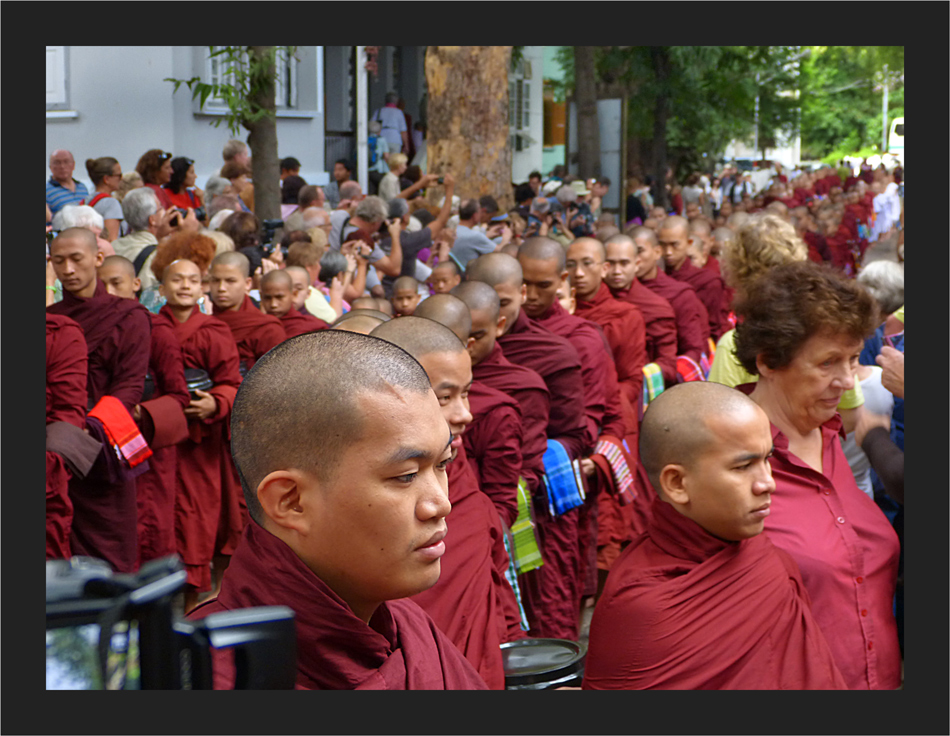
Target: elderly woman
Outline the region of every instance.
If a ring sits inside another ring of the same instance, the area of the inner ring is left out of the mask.
[[[93,232],[96,237],[98,249],[105,257],[115,255],[115,250],[110,242],[101,237],[104,227],[104,218],[93,208],[86,205],[66,205],[56,213],[52,221],[53,230],[60,231],[73,227],[85,228]]]
[[[156,194],[163,209],[169,209],[173,206],[168,196],[168,192],[164,187],[171,179],[173,172],[171,161],[173,154],[157,149],[149,149],[139,160],[136,166],[136,171],[141,175],[144,185],[152,189]]]
[[[102,157],[95,159],[87,159],[86,168],[94,187],[95,193],[87,204],[100,214],[104,220],[103,239],[111,242],[119,237],[124,219],[120,201],[113,196],[113,192],[117,191],[122,183],[122,170],[119,161],[112,157]]]
[[[770,463],[776,486],[767,507],[753,512],[766,515],[765,529],[774,544],[795,558],[812,602],[813,611],[850,689],[894,689],[901,685],[901,659],[893,608],[899,557],[898,538],[882,511],[857,487],[838,440],[842,425],[836,409],[844,392],[855,384],[854,371],[864,341],[877,324],[877,305],[864,288],[828,268],[808,261],[781,264],[743,289],[735,307],[740,317],[736,337],[736,354],[746,371],[759,377],[758,383],[740,386],[766,413],[772,425],[773,447]],[[737,461],[734,472],[742,473],[742,461]]]

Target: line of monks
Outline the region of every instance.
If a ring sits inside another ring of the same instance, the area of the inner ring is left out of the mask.
[[[622,550],[654,521],[658,484],[639,457],[646,377],[657,373],[667,386],[697,378],[728,323],[728,293],[714,264],[697,269],[688,258],[689,222],[669,216],[657,232],[645,227],[609,239],[577,238],[568,249],[544,237],[527,240],[514,255],[491,253],[467,263],[464,280],[446,294],[433,295],[396,317],[356,308],[332,326],[294,308],[294,283],[284,270],[268,274],[260,290],[267,314],[251,301],[248,260],[242,253],[222,252],[210,265],[212,316],[199,310],[203,273],[189,260],[173,261],[161,275],[165,306],[153,316],[135,300],[135,272],[124,258],[104,260],[90,231],[63,231],[51,244],[51,258],[65,297],[47,309],[47,558],[90,554],[127,573],[150,559],[178,553],[187,569],[186,609],[194,616],[252,605],[288,604],[297,612],[299,688],[505,688],[500,645],[527,637],[577,639],[583,599],[598,595]],[[738,567],[753,565],[783,628],[774,636],[807,640],[808,663],[744,687],[842,687],[839,675],[802,602],[775,588],[774,575],[792,574],[785,559],[776,556],[767,575],[750,551]],[[684,415],[723,401],[667,391],[675,431],[688,432]],[[421,365],[432,392],[420,394],[410,365],[378,344],[392,342]],[[233,666],[216,659],[216,686],[233,687]],[[373,473],[389,479],[374,496],[356,481]],[[320,496],[330,486],[350,488],[350,496]],[[207,374],[204,389],[190,385],[195,371]],[[528,538],[511,534],[527,516]],[[526,564],[535,545],[541,564]],[[710,687],[698,674],[691,687]],[[406,504],[406,537],[399,536]],[[145,399],[146,373],[153,387]]]

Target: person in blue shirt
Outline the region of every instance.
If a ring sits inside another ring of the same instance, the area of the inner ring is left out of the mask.
[[[78,204],[84,204],[89,197],[88,188],[81,182],[72,177],[75,166],[75,159],[69,150],[59,149],[52,152],[49,167],[52,174],[46,185],[46,202],[53,216],[66,205]]]

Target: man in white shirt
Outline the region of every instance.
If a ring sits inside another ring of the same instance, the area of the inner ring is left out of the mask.
[[[386,95],[384,107],[377,109],[371,118],[380,122],[382,126],[381,133],[388,143],[390,153],[407,152],[409,148],[408,131],[405,115],[397,106],[400,97],[395,93],[391,92]]]

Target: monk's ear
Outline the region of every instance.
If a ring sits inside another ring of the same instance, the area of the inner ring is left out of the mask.
[[[687,486],[687,470],[684,465],[676,464],[668,464],[660,471],[659,480],[662,491],[667,498],[675,507],[687,505],[690,501]]]
[[[497,327],[496,338],[500,337],[504,334],[504,330],[507,323],[507,318],[503,315],[499,315],[496,327]]]
[[[310,515],[305,513],[306,505],[313,501],[310,486],[317,481],[296,470],[280,470],[268,474],[258,485],[257,496],[265,515],[279,528],[305,535],[309,532]]]
[[[562,285],[569,282],[570,275],[568,270],[566,269],[561,272],[560,277],[560,285]]]
[[[526,299],[526,286],[523,282],[520,289],[521,295],[521,302],[522,306],[525,303]]]
[[[466,350],[470,350],[472,346],[473,346],[475,342],[475,338],[470,336],[467,340],[466,345]]]
[[[137,277],[134,278],[132,283],[133,287],[133,292],[138,293],[141,289],[141,279]]]
[[[253,289],[253,279],[252,277],[248,277],[247,279],[246,277],[246,291],[249,292]]]

